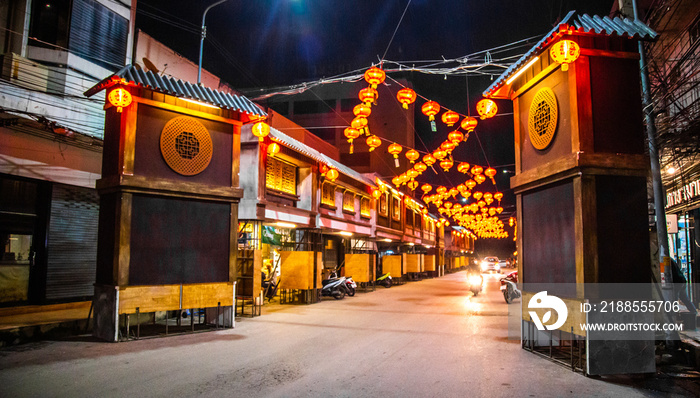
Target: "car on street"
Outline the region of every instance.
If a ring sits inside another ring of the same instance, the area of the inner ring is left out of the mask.
[[[481,268],[482,272],[494,272],[501,273],[501,266],[498,257],[488,256],[482,260],[481,264]]]

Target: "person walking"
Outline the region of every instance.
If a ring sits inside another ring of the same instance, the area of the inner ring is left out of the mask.
[[[676,261],[673,259],[671,259],[671,269],[673,282],[674,292],[674,297],[679,300],[685,305],[689,312],[697,314],[697,310],[695,306],[690,299],[687,294],[687,281]]]

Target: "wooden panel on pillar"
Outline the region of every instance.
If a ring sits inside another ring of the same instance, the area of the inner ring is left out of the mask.
[[[406,254],[406,260],[405,269],[407,273],[416,273],[421,272],[421,267],[420,254]]]
[[[182,309],[218,307],[218,305],[225,306],[232,306],[234,301],[233,294],[233,283],[223,282],[225,283],[212,283],[190,284],[186,284],[182,286]]]
[[[424,270],[427,271],[436,271],[436,266],[435,255],[430,254],[424,256]]]
[[[374,274],[372,264],[372,255],[367,253],[360,253],[356,254],[348,253],[345,256],[345,276],[351,276],[355,282],[370,282],[374,280]]]
[[[385,273],[389,272],[392,278],[398,278],[404,275],[404,265],[403,258],[405,254],[400,255],[391,255],[382,257],[382,271]]]
[[[320,275],[322,263],[318,258],[319,253],[306,251],[282,251],[280,254],[280,289],[289,289],[308,290],[320,287]],[[316,280],[314,280],[314,256],[317,257],[317,268]]]

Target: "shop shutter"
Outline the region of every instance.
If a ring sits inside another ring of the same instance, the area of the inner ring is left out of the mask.
[[[95,279],[99,209],[98,193],[92,189],[54,184],[48,232],[48,244],[46,292],[46,299],[51,300],[89,297],[93,295],[93,286]]]
[[[110,70],[116,70],[125,64],[128,29],[128,21],[106,7],[93,0],[73,0],[70,24],[69,49],[76,54]]]

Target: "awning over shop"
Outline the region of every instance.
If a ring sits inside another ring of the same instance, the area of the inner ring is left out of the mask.
[[[371,236],[371,226],[364,226],[337,220],[332,220],[324,217],[320,217],[318,223],[319,227],[326,228],[336,231],[345,231],[368,236]]]
[[[265,218],[277,221],[287,222],[301,225],[306,226],[310,226],[311,217],[308,215],[295,214],[274,209],[266,208],[265,211]]]

